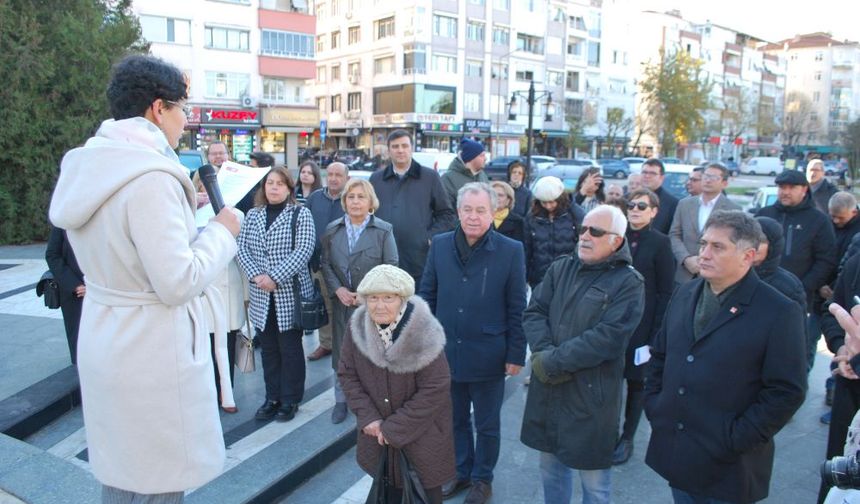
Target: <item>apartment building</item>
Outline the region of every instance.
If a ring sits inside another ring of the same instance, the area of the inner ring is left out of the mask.
[[[817,32],[801,35],[765,46],[763,50],[770,56],[786,59],[787,64],[785,116],[791,121],[785,132],[791,136],[785,141],[803,150],[813,149],[825,154],[833,151],[847,125],[860,117],[860,42],[834,40],[828,33]]]
[[[178,66],[190,79],[189,102],[194,111],[181,142],[181,149],[203,149],[214,141],[224,141],[234,161],[247,162],[252,151],[261,150],[275,154],[278,161],[296,165],[298,146],[309,143],[320,119],[305,83],[314,76],[314,45],[315,21],[302,0],[188,0],[181,2],[162,0],[136,0],[131,7],[140,20],[143,37],[151,43],[151,53]]]

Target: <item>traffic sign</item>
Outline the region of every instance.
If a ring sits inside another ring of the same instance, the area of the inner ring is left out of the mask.
[[[319,130],[320,128],[320,137],[323,142],[325,141],[327,134],[327,120],[321,120]]]

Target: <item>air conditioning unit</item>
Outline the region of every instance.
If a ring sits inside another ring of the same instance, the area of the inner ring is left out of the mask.
[[[254,99],[247,95],[242,95],[241,97],[240,95],[240,100],[242,107],[249,108],[253,108],[256,104]]]
[[[348,82],[351,84],[357,84],[361,81],[359,75],[355,74],[350,74],[348,77]]]

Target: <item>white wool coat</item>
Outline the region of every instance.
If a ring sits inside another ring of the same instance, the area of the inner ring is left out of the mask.
[[[225,450],[216,398],[205,304],[220,295],[208,287],[223,271],[237,251],[234,238],[226,228],[212,221],[199,234],[194,223],[195,192],[185,170],[178,162],[161,132],[142,117],[119,121],[107,120],[85,146],[71,151],[64,157],[50,210],[51,222],[66,230],[86,279],[87,292],[84,298],[78,349],[82,402],[90,462],[95,475],[103,484],[145,494],[181,491],[202,485],[222,472]]]

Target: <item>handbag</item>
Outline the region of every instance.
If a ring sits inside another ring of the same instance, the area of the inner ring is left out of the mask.
[[[236,339],[235,348],[235,364],[241,373],[251,373],[255,372],[255,361],[253,339],[242,332],[239,332]]]
[[[405,454],[403,450],[397,450],[399,454],[401,480],[402,486],[402,497],[400,503],[389,502],[386,493],[386,489],[391,483],[388,478],[388,455],[389,449],[385,448],[382,452],[368,497],[365,504],[429,504],[429,500],[417,474]]]
[[[38,298],[44,296],[44,303],[47,308],[52,309],[56,309],[60,308],[60,299],[59,286],[50,270],[47,270],[41,277],[36,286],[36,293]]]
[[[323,327],[329,323],[329,318],[318,280],[314,280],[314,291],[310,297],[302,297],[297,273],[292,280],[296,312],[295,322],[299,329],[306,330],[314,330]],[[299,209],[297,208],[293,211],[291,224],[292,230],[292,249],[294,252],[296,247],[297,223]]]

